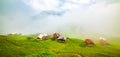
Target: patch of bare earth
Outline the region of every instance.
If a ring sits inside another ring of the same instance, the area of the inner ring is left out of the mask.
[[[79,57],[83,57],[80,53],[76,52],[58,52],[58,55],[62,55],[71,54],[75,55]]]

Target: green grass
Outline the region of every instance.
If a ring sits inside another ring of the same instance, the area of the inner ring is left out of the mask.
[[[49,40],[35,41],[36,35],[18,35],[14,36],[8,35],[0,35],[0,57],[79,57],[73,53],[78,53],[83,56],[86,57],[120,57],[120,46],[119,42],[120,44],[119,40],[118,42],[119,38],[113,39],[113,37],[108,40],[108,41],[110,44],[110,46],[103,46],[101,45],[97,42],[95,42],[95,46],[87,46],[83,40],[75,38],[68,38],[66,42],[64,43],[60,43],[55,40],[52,40],[52,35]],[[63,54],[59,54],[60,51]],[[67,54],[64,54],[65,53]]]

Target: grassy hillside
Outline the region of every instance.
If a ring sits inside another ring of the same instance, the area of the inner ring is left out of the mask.
[[[35,41],[36,35],[22,36],[23,35],[10,36],[0,35],[0,57],[120,57],[120,51],[119,53],[120,49],[120,44],[118,43],[120,43],[116,38],[116,41],[115,41],[110,40],[114,38],[111,38],[109,41],[111,45],[109,46],[103,46],[98,43],[99,42],[95,42],[95,46],[93,46],[91,47],[86,45],[83,40],[72,38],[68,38],[66,42],[64,43],[60,43],[54,40],[52,40],[52,36],[49,40]]]

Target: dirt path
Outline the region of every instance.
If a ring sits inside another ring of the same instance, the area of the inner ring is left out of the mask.
[[[76,52],[55,52],[59,55],[71,54],[75,55],[79,57],[83,57],[80,53]],[[55,48],[61,48],[65,45],[64,44],[58,47]],[[54,48],[50,48],[51,51],[54,51],[56,49]]]
[[[65,45],[63,43],[62,45],[54,48],[51,48],[49,49],[52,50],[52,51],[56,49],[55,48],[61,48]]]
[[[23,48],[20,46],[18,46],[14,44],[11,45],[17,48]]]
[[[65,54],[63,55],[67,54],[71,54],[75,55],[79,57],[83,57],[80,53],[76,52],[58,52],[58,56],[59,55]]]
[[[18,48],[22,48],[22,47],[14,44],[10,42],[8,42],[10,41],[6,39],[6,40],[10,45],[15,47]]]

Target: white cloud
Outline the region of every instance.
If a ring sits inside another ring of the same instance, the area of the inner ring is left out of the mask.
[[[68,2],[77,3],[86,4],[91,3],[89,2],[93,0],[67,0]]]
[[[75,4],[69,3],[65,3],[63,7],[60,8],[65,9],[71,10],[72,9],[79,8],[80,6]]]
[[[35,11],[40,12],[44,10],[47,11],[47,10],[51,11],[49,10],[54,11],[59,11],[68,10],[72,10],[77,8],[86,7],[93,5],[96,5],[96,3],[103,3],[103,4],[107,3],[108,0],[66,0],[62,1],[64,0],[22,0],[23,2],[33,8]],[[109,0],[109,1],[113,1],[111,0]],[[61,5],[63,6],[58,6]]]
[[[91,0],[72,0],[77,3],[78,2],[84,4],[89,4]]]
[[[37,11],[46,10],[57,10],[56,5],[58,4],[58,0],[23,0],[25,4],[29,5],[30,6],[35,10]]]
[[[37,11],[48,10],[56,11],[60,11],[68,9],[70,10],[75,8],[79,8],[80,6],[80,4],[89,4],[91,0],[65,0],[63,3],[61,0],[23,0],[25,3],[26,4],[33,8],[33,9]],[[59,7],[59,6],[61,3],[62,2],[62,6]]]
[[[63,2],[63,6],[59,7],[57,5],[59,4],[58,0],[50,0],[52,1],[46,0],[25,0],[24,2],[30,6],[37,11],[47,10],[51,10],[56,11],[57,9],[61,10],[66,9],[70,9],[71,11],[65,13],[64,15],[60,16],[56,16],[52,15],[48,16],[45,14],[44,14],[46,18],[42,19],[39,14],[38,17],[39,15],[38,19],[31,19],[31,15],[30,17],[27,15],[24,16],[23,13],[20,12],[20,13],[17,12],[16,14],[12,13],[14,15],[6,16],[4,16],[6,17],[1,19],[6,20],[5,21],[4,24],[5,24],[3,28],[5,28],[4,31],[15,32],[17,31],[18,32],[30,33],[31,31],[31,33],[42,32],[57,32],[55,31],[60,32],[58,31],[67,32],[69,30],[74,31],[73,34],[77,33],[76,32],[80,33],[81,29],[78,29],[80,28],[78,27],[83,28],[83,32],[86,31],[90,31],[98,33],[104,33],[109,34],[113,32],[115,32],[114,25],[116,20],[114,19],[117,19],[117,14],[119,11],[118,7],[119,7],[120,4],[110,4],[105,6],[105,5],[101,3],[96,3],[98,4],[91,5],[87,8],[85,10],[82,8],[80,6],[77,1],[78,0],[70,0],[68,1],[66,0],[64,4]],[[73,27],[70,27],[71,24]],[[74,27],[75,24],[76,27],[75,28]],[[73,30],[70,28],[74,28]],[[80,9],[75,9],[78,8]],[[9,19],[7,20],[4,19]],[[86,3],[85,1],[84,3]]]
[[[91,1],[89,0],[80,0],[81,3],[89,3]]]

